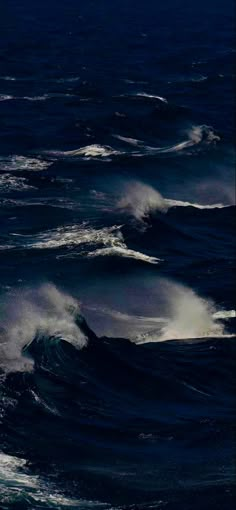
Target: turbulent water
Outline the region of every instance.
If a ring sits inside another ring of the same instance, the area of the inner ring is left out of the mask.
[[[235,156],[233,145],[234,117],[234,8],[232,0],[196,2],[121,0],[41,2],[8,0],[1,8],[0,75],[0,320],[0,510],[66,509],[133,510],[157,509],[176,510],[228,510],[234,507],[235,451]]]

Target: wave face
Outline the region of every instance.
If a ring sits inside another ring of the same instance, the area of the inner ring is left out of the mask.
[[[234,506],[235,450],[235,234],[234,61],[233,2],[178,2],[143,2],[77,0],[44,3],[9,0],[1,11],[0,135],[0,508],[4,510],[66,509],[133,510],[227,510]]]

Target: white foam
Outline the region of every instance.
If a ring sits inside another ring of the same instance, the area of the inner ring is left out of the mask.
[[[155,257],[149,256],[144,254],[144,253],[129,249],[124,245],[125,246],[115,246],[117,247],[98,249],[96,250],[87,254],[88,257],[107,256],[118,256],[138,260],[152,264],[156,264],[160,263],[161,260]]]
[[[143,145],[143,142],[136,139],[130,137],[126,137],[119,135],[113,135],[114,137],[115,138],[125,142],[133,146],[137,146],[138,147]]]
[[[111,227],[106,227],[99,229],[92,228],[86,224],[80,225],[70,225],[63,227],[59,227],[56,229],[39,234],[32,239],[32,235],[28,240],[27,236],[11,233],[14,238],[20,237],[20,246],[23,244],[25,248],[36,249],[51,249],[60,248],[64,246],[70,247],[83,246],[84,249],[81,254],[90,258],[100,256],[118,256],[135,259],[154,264],[157,264],[161,261],[158,258],[146,255],[140,252],[133,250],[127,248],[120,230],[121,226],[119,225],[115,225]],[[97,248],[98,245],[102,245],[102,248]],[[71,256],[66,253],[66,257]],[[90,251],[92,247],[94,251]]]
[[[225,319],[236,318],[236,311],[234,310],[219,310],[213,314],[213,317],[216,319]]]
[[[50,484],[40,479],[38,475],[29,474],[26,460],[0,452],[0,482],[1,502],[4,508],[8,508],[10,503],[12,507],[22,507],[22,504],[28,507],[29,501],[34,505],[34,508],[41,508],[41,506],[49,508],[57,510],[61,509],[75,510],[79,508],[96,508],[102,510],[111,509],[110,505],[104,504],[97,501],[92,501],[75,498],[68,498],[61,494]]]
[[[52,162],[44,160],[40,158],[33,157],[27,157],[19,155],[10,155],[12,156],[2,157],[0,159],[0,166],[1,170],[9,171],[14,170],[12,171],[19,170],[27,170],[40,171],[45,169],[49,167],[52,163]]]
[[[44,101],[50,98],[51,97],[47,94],[42,94],[44,95],[34,96],[26,96],[14,98],[16,99],[20,99],[28,101]]]
[[[228,207],[227,206],[221,203],[211,204],[206,204],[206,205],[184,201],[177,200],[171,199],[165,199],[165,202],[166,204],[169,208],[174,207],[192,207],[203,210],[204,209],[215,209],[219,208],[220,209],[226,207]]]
[[[15,177],[10,174],[6,173],[0,175],[0,188],[1,192],[8,193],[13,191],[22,192],[20,191],[25,191],[31,189],[36,189],[36,188],[27,184],[27,179],[22,177]]]
[[[220,137],[214,132],[213,128],[205,125],[200,125],[198,126],[192,126],[192,128],[187,131],[188,138],[181,142],[170,146],[158,147],[151,146],[145,145],[143,141],[137,140],[129,137],[125,137],[120,135],[114,135],[114,137],[136,147],[138,149],[128,154],[134,157],[157,156],[160,154],[167,154],[178,153],[193,148],[198,145],[202,144],[206,146],[211,144],[215,144],[220,141]],[[125,154],[125,152],[121,152],[120,154]]]
[[[162,102],[167,103],[168,103],[167,99],[161,96],[149,94],[144,92],[139,92],[141,93],[137,93],[136,96],[141,97],[149,98],[152,99],[156,99]]]
[[[160,148],[158,146],[157,148],[149,146],[146,146],[146,149],[149,153],[154,155],[160,153],[168,154],[169,153],[177,153],[189,148],[191,148],[202,143],[206,145],[214,144],[220,141],[220,136],[216,135],[214,131],[211,127],[204,125],[197,126],[193,126],[188,132],[188,139],[172,146]]]
[[[71,151],[67,151],[63,153],[63,155],[68,156],[82,156],[88,159],[91,158],[98,158],[96,157],[106,158],[113,155],[118,155],[121,153],[109,146],[104,146],[97,144],[93,144]]]
[[[6,101],[14,99],[14,97],[10,95],[9,95],[4,94],[0,95],[0,102],[2,101]]]
[[[25,240],[25,248],[48,249],[59,248],[65,246],[71,246],[69,247],[84,245],[90,246],[100,244],[106,247],[119,246],[123,246],[123,239],[120,230],[120,226],[104,227],[105,228],[96,229],[89,226],[85,223],[77,225],[68,225],[44,232],[29,238],[26,236],[21,236],[21,242]]]

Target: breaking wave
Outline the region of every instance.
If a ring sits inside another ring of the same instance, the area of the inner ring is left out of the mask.
[[[2,331],[0,339],[1,368],[6,371],[19,370],[28,370],[32,368],[32,360],[26,358],[23,354],[25,349],[31,342],[37,338],[41,338],[64,339],[80,349],[87,344],[87,339],[81,331],[76,323],[76,318],[79,312],[79,306],[77,301],[70,296],[62,293],[54,286],[50,284],[45,284],[39,288],[20,291],[17,292],[6,301],[4,314],[5,318],[2,323]]]
[[[199,209],[212,209],[225,207],[225,205],[221,203],[213,204],[206,204],[206,205],[184,201],[165,198],[156,190],[149,185],[136,181],[127,183],[123,186],[120,199],[118,199],[116,206],[119,211],[124,212],[132,216],[139,221],[144,221],[152,214],[156,212],[166,213],[170,208],[177,207],[193,207]]]

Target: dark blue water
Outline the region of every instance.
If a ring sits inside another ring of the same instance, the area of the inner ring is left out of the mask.
[[[9,0],[1,5],[0,40],[0,472],[0,509],[80,509],[125,510],[164,509],[168,510],[229,509],[234,507],[235,449],[235,155],[234,149],[235,25],[234,6],[232,0],[196,2],[140,0],[36,2]]]

